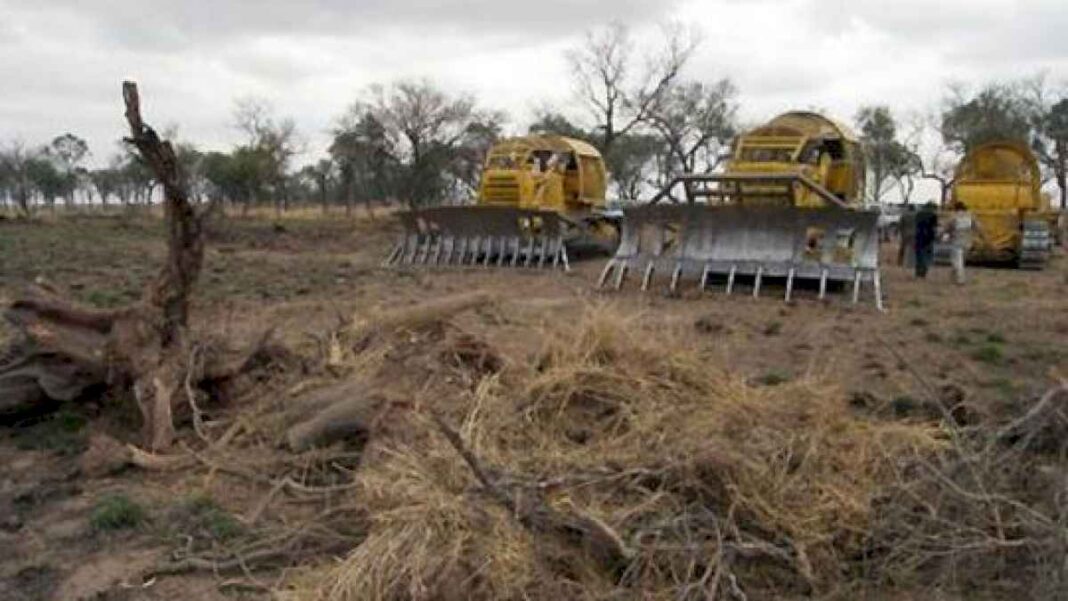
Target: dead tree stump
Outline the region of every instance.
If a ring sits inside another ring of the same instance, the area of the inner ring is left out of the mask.
[[[154,450],[168,447],[174,440],[173,410],[191,379],[187,334],[190,297],[202,267],[204,252],[203,222],[209,212],[197,212],[189,199],[187,182],[170,142],[163,140],[142,120],[138,90],[134,82],[123,82],[123,95],[130,135],[127,139],[162,186],[168,250],[166,263],[135,305],[116,311],[99,311],[80,307],[43,288],[35,288],[12,304],[5,315],[20,335],[0,356],[0,413],[45,400],[71,401],[95,386],[120,387],[132,393],[144,415],[144,443]]]

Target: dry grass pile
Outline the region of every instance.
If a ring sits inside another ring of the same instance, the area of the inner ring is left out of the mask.
[[[946,444],[938,430],[927,425],[871,421],[853,414],[842,393],[819,382],[800,380],[776,386],[754,386],[722,370],[709,358],[688,350],[679,335],[642,329],[638,320],[598,306],[571,327],[547,324],[543,349],[533,361],[509,360],[499,372],[481,375],[464,393],[442,395],[432,381],[411,415],[409,435],[375,437],[364,451],[353,500],[369,513],[369,536],[339,564],[313,579],[306,596],[339,600],[615,598],[674,599],[736,598],[831,590],[868,554],[874,510],[903,465],[934,454]],[[462,442],[453,442],[433,425],[432,413],[455,425]],[[582,528],[542,528],[537,525],[562,520]]]

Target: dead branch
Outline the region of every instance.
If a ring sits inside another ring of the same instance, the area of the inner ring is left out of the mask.
[[[131,453],[131,463],[140,468],[152,471],[174,471],[188,468],[196,464],[196,459],[188,455],[162,455],[143,450],[133,445],[126,445]]]
[[[375,399],[355,398],[331,406],[311,419],[296,425],[289,429],[286,435],[288,447],[294,452],[301,452],[317,446],[325,446],[352,436],[365,436],[369,433],[372,421],[380,409]]]
[[[229,381],[252,370],[265,359],[277,354],[287,352],[284,348],[274,343],[276,328],[272,327],[263,332],[252,346],[236,357],[227,361],[215,361],[202,366],[201,379],[205,381]]]
[[[523,495],[512,495],[503,490],[484,467],[478,458],[467,448],[458,432],[437,415],[431,412],[431,416],[440,432],[463,459],[487,493],[525,527],[535,533],[547,534],[584,549],[607,571],[614,572],[626,563],[633,555],[620,536],[608,525],[594,516],[575,510],[571,513],[563,513],[552,508],[538,491],[524,491]]]
[[[293,452],[302,452],[317,446],[324,446],[351,436],[367,436],[376,418],[387,405],[382,399],[369,393],[367,386],[361,382],[347,381],[312,392],[295,400],[294,404],[301,408],[313,408],[315,412],[308,418],[291,427],[286,434],[287,445]]]
[[[415,329],[465,311],[490,304],[496,299],[486,292],[473,292],[439,299],[404,308],[372,315],[358,322],[353,329],[353,340],[362,341],[377,333],[394,331],[402,329]]]

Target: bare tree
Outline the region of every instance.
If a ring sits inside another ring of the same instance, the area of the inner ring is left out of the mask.
[[[903,138],[903,143],[908,151],[910,163],[912,167],[914,177],[935,182],[939,187],[939,203],[944,207],[948,202],[955,179],[955,171],[961,155],[954,147],[945,142],[945,137],[940,130],[941,122],[940,117],[921,113],[914,113],[907,120],[907,128]],[[910,193],[905,199],[912,198]]]
[[[236,100],[233,115],[235,126],[247,136],[246,149],[260,157],[261,177],[264,186],[269,186],[278,212],[288,209],[289,195],[287,183],[293,157],[303,151],[303,141],[299,138],[294,120],[290,118],[277,119],[271,106],[265,100],[253,97],[249,97]]]
[[[56,199],[60,197],[65,197],[68,189],[68,182],[64,175],[56,165],[55,161],[50,157],[46,149],[40,149],[26,162],[26,168],[34,190],[54,212]]]
[[[340,153],[346,145],[338,142],[374,142],[371,157],[390,158],[399,174],[393,186],[398,195],[411,206],[441,202],[454,186],[458,172],[457,161],[462,149],[484,143],[488,132],[494,132],[504,117],[501,113],[479,110],[472,95],[451,96],[424,80],[397,82],[388,87],[372,86],[361,100],[355,102],[335,132],[335,146]],[[358,148],[353,144],[347,144],[348,148]]]
[[[667,177],[679,172],[689,173],[713,171],[723,159],[723,151],[737,132],[736,115],[737,111],[736,88],[728,78],[708,84],[696,81],[671,84],[657,103],[650,108],[647,122],[658,134],[667,148],[669,159]]]
[[[63,187],[62,194],[68,207],[73,204],[75,191],[79,188],[82,177],[85,172],[81,167],[82,163],[89,154],[88,144],[82,139],[68,132],[53,139],[51,143],[46,149],[46,153],[55,163],[63,177]]]
[[[327,213],[329,201],[329,191],[336,179],[337,170],[334,162],[328,159],[322,159],[314,164],[306,165],[301,171],[301,176],[313,185],[318,196],[323,214]]]
[[[454,184],[455,192],[453,196],[468,198],[476,195],[481,178],[485,158],[493,146],[501,136],[504,118],[499,114],[487,113],[485,117],[472,123],[462,144],[457,146],[449,163],[449,168]]]
[[[1060,208],[1064,209],[1068,208],[1068,90],[1063,88],[1055,91],[1050,90],[1045,77],[1038,76],[1024,82],[1027,98],[1031,106],[1034,135],[1032,146],[1042,165],[1050,174],[1058,187]]]
[[[93,188],[100,199],[101,207],[107,209],[109,197],[120,195],[119,191],[122,182],[120,181],[121,175],[116,169],[110,168],[103,168],[93,170],[88,173],[88,178]]]
[[[964,86],[951,86],[942,112],[940,130],[945,142],[963,154],[981,144],[992,141],[1011,140],[1029,143],[1033,132],[1033,114],[1021,83],[991,83],[973,94]]]
[[[14,195],[13,191],[14,183],[14,179],[12,174],[4,159],[2,153],[0,153],[0,205],[6,208],[14,205]]]
[[[371,203],[373,196],[384,197],[392,194],[400,162],[396,155],[398,143],[394,136],[379,119],[369,112],[357,115],[355,106],[350,113],[342,118],[334,132],[334,137],[329,152],[337,168],[340,194],[345,204],[346,215],[351,216],[357,196],[363,196],[369,215],[373,218]]]
[[[619,198],[625,202],[637,200],[640,196],[645,184],[662,177],[671,169],[667,166],[674,162],[662,160],[671,155],[664,142],[659,136],[652,133],[631,132],[618,138],[610,154],[606,157]]]
[[[885,106],[870,106],[859,109],[856,120],[861,133],[861,141],[869,174],[870,200],[874,203],[881,203],[891,181],[900,181],[909,174],[914,162],[910,152],[898,139],[897,124],[889,108]]]
[[[575,124],[566,116],[547,105],[536,108],[534,120],[528,126],[528,134],[555,134],[589,142],[595,141],[593,136],[587,131]]]
[[[20,212],[25,216],[29,216],[31,212],[31,199],[34,189],[32,174],[33,166],[33,161],[38,153],[28,148],[21,140],[16,140],[0,153],[0,165],[8,175],[8,180],[12,197]]]
[[[590,31],[581,45],[567,52],[566,57],[573,77],[577,96],[593,116],[598,134],[598,145],[604,154],[608,154],[619,137],[626,134],[649,117],[650,113],[668,91],[697,47],[699,39],[693,32],[676,25],[665,26],[663,44],[660,49],[652,53],[641,68],[636,68],[633,41],[629,31],[623,24],[616,22],[603,29]]]

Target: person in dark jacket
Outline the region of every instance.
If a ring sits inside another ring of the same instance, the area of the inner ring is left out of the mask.
[[[908,204],[902,213],[899,222],[900,242],[897,260],[897,265],[907,268],[914,268],[915,258],[916,214],[914,205]]]
[[[933,202],[928,202],[916,215],[915,244],[915,276],[924,279],[933,260],[934,246],[938,232],[938,218]]]

